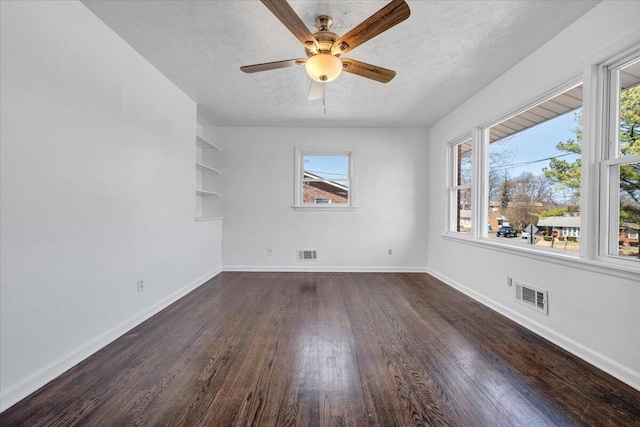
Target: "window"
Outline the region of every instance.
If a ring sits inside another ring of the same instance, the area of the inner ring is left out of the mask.
[[[598,64],[591,64],[584,69],[584,76],[551,91],[519,109],[473,131],[471,138],[462,138],[449,144],[449,181],[448,238],[459,238],[463,234],[467,242],[478,245],[492,244],[493,248],[502,251],[521,250],[525,256],[538,259],[563,254],[554,261],[570,264],[578,263],[596,271],[614,272],[625,277],[636,275],[640,268],[640,48],[633,46],[628,50]],[[588,98],[583,100],[583,86]],[[531,240],[529,230],[535,233]]]
[[[640,227],[640,56],[635,56],[608,67],[605,77],[608,81],[608,102],[609,108],[607,144],[602,165],[602,188],[605,189],[603,197],[606,201],[608,216],[603,222],[608,238],[603,246],[608,256],[631,260],[640,261],[640,248],[638,242],[638,231]]]
[[[333,152],[325,150],[307,149],[296,149],[296,183],[295,208],[305,209],[328,209],[351,208],[355,207],[355,194],[353,182],[353,150]]]
[[[470,234],[471,230],[472,210],[471,201],[472,189],[472,140],[469,138],[460,142],[456,142],[450,145],[452,163],[451,172],[452,172],[450,190],[450,222],[449,231]]]
[[[483,142],[487,148],[485,180],[487,184],[483,197],[483,214],[486,213],[486,225],[483,237],[491,239],[498,238],[503,242],[526,247],[530,245],[554,251],[563,251],[578,257],[580,226],[581,154],[582,132],[582,106],[583,88],[581,83],[575,83],[540,99],[530,107],[496,123],[484,129],[482,134]],[[563,237],[572,237],[571,241],[561,245],[552,245],[553,241],[544,238],[543,234],[549,236],[555,229]],[[508,237],[519,237],[530,223],[540,230],[534,239],[514,239]],[[499,226],[510,226],[516,230],[516,235],[496,232]]]

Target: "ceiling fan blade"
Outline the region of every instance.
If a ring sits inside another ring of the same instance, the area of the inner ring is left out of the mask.
[[[314,100],[321,99],[323,95],[324,91],[324,83],[315,81],[316,80],[311,80],[311,83],[309,91],[308,100]]]
[[[377,12],[334,42],[332,48],[333,55],[345,53],[364,43],[408,18],[410,15],[410,10],[407,4],[404,0],[393,0]]]
[[[343,71],[351,73],[383,83],[387,83],[395,77],[396,73],[395,71],[348,58],[342,58],[343,67]]]
[[[278,61],[258,64],[243,66],[239,68],[246,73],[252,73],[265,71],[286,68],[298,65],[304,64],[306,61],[306,59],[292,59],[288,60]]]
[[[308,48],[318,47],[318,42],[311,32],[291,7],[286,0],[261,0],[264,5],[291,31],[296,38]]]

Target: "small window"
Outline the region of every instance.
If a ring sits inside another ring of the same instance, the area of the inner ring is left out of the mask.
[[[329,209],[354,207],[353,162],[353,151],[343,152],[329,152],[321,150],[296,149],[296,193],[295,208],[322,208]]]
[[[472,184],[472,141],[470,138],[463,141],[451,144],[451,157],[452,161],[451,170],[452,174],[451,178],[450,195],[451,216],[449,230],[455,232],[466,234],[471,234],[472,214],[472,192],[471,188]]]
[[[607,202],[609,215],[606,227],[608,236],[607,255],[629,260],[640,261],[640,247],[638,241],[638,231],[640,227],[640,56],[636,56],[608,69],[609,89],[609,142],[607,157],[603,162],[603,188],[608,189],[605,195]]]
[[[486,178],[488,184],[484,199],[487,215],[486,238],[499,238],[504,242],[522,246],[533,245],[551,250],[561,251],[578,255],[580,242],[578,238],[580,230],[581,152],[582,136],[582,83],[576,85],[543,99],[527,109],[484,129],[484,140],[488,145],[486,162],[488,171]],[[543,238],[542,234],[549,235],[554,230],[564,237],[572,237],[571,241],[561,245],[553,245],[551,241]],[[539,230],[539,234],[532,239],[513,238],[521,235],[531,223]],[[516,233],[500,233],[498,227],[507,225],[515,229]]]

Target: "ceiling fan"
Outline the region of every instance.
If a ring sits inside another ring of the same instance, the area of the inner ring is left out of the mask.
[[[324,83],[334,80],[344,71],[387,84],[396,75],[395,71],[369,64],[349,58],[339,58],[342,54],[346,53],[394,26],[408,18],[410,14],[410,10],[405,0],[393,0],[385,6],[347,33],[341,37],[331,31],[332,23],[331,17],[322,14],[315,19],[316,32],[312,34],[286,0],[261,0],[264,5],[283,23],[304,46],[308,58],[293,59],[245,66],[239,67],[244,73],[252,73],[285,68],[304,64],[307,73],[312,80],[309,92],[308,99],[313,100],[322,98],[324,89]]]

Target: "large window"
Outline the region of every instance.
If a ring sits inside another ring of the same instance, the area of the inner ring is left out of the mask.
[[[355,195],[353,181],[353,151],[346,151],[332,152],[324,150],[302,149],[296,149],[296,185],[295,208],[323,209],[350,208],[355,206]]]
[[[608,67],[606,77],[608,81],[609,112],[607,145],[604,158],[602,175],[608,215],[603,222],[603,227],[607,229],[608,240],[604,245],[607,255],[627,259],[640,260],[640,247],[638,239],[638,231],[640,227],[640,57],[636,56],[631,59],[624,60],[619,64]]]
[[[486,238],[496,238],[522,246],[534,245],[539,248],[557,251],[561,250],[577,256],[580,245],[580,212],[582,117],[583,84],[573,84],[520,112],[486,128],[483,133],[484,142],[487,146],[486,191],[483,198],[486,208]]]
[[[456,142],[450,145],[452,164],[452,172],[450,190],[450,209],[451,213],[449,231],[469,234],[471,231],[472,209],[472,187],[472,142],[469,137],[460,142]]]
[[[571,263],[578,259],[592,264],[595,269],[611,268],[626,275],[629,268],[634,272],[640,267],[640,50],[636,47],[605,62],[585,67],[583,76],[538,98],[522,108],[473,131],[472,138],[459,139],[449,145],[450,173],[448,184],[449,200],[448,235],[455,239],[464,233],[467,241],[482,245],[489,244],[500,250],[510,251],[516,248],[531,257],[564,255],[555,259]]]

